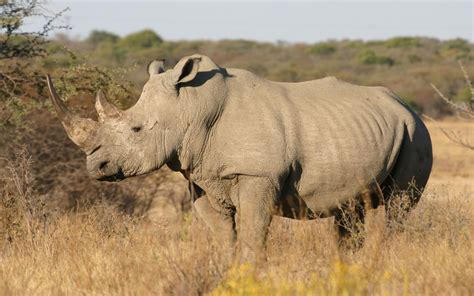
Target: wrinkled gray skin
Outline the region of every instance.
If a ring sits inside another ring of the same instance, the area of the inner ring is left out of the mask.
[[[342,242],[354,234],[355,224],[363,221],[366,208],[374,208],[389,201],[393,192],[406,191],[411,207],[416,204],[427,181],[432,167],[432,153],[430,137],[422,121],[387,88],[356,86],[332,77],[300,83],[277,83],[260,78],[245,70],[221,68],[206,56],[194,55],[182,59],[172,70],[164,71],[162,61],[153,61],[148,68],[150,76],[136,105],[125,111],[118,110],[107,102],[102,94],[98,94],[96,106],[100,119],[99,123],[72,115],[58,98],[48,77],[56,109],[70,138],[87,154],[87,167],[91,176],[100,180],[117,180],[150,172],[166,164],[172,169],[180,172],[193,183],[196,211],[223,244],[232,245],[237,240],[243,260],[254,260],[257,253],[262,248],[273,215],[302,219],[335,216],[335,223]],[[401,216],[386,212],[389,222]]]

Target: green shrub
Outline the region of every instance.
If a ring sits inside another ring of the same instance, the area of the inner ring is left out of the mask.
[[[469,103],[472,97],[471,91],[469,87],[466,87],[462,89],[454,96],[453,101],[460,102],[464,102]]]
[[[383,65],[387,65],[392,66],[395,62],[392,58],[385,56],[380,56],[376,54],[373,50],[363,50],[365,51],[360,52],[358,56],[358,59],[360,63],[370,65],[376,64]]]
[[[328,55],[333,53],[336,51],[336,47],[330,44],[326,43],[319,43],[314,45],[310,48],[310,52],[316,54],[324,55]]]
[[[114,43],[119,40],[120,37],[117,35],[106,31],[98,30],[93,30],[87,39],[87,42],[92,43],[90,44],[96,45],[100,43],[108,42],[110,43]]]
[[[126,48],[118,46],[116,44],[108,42],[98,44],[96,50],[96,56],[97,56],[107,61],[116,62],[122,62],[126,57]]]
[[[380,40],[369,40],[365,42],[366,45],[370,47],[375,46],[379,46],[384,45],[384,42],[386,41]]]
[[[403,103],[404,102],[410,107],[414,110],[420,112],[418,111],[422,111],[423,108],[422,108],[412,99],[405,95],[398,93],[397,92],[397,96],[402,99]]]
[[[298,71],[298,67],[293,64],[289,64],[291,65],[282,65],[278,67],[272,68],[268,78],[272,80],[286,82],[295,82],[299,81],[299,76],[301,72],[302,71]]]
[[[422,60],[418,55],[414,54],[409,54],[408,57],[408,61],[411,63],[416,63],[421,61]]]
[[[377,57],[374,51],[372,50],[365,50],[361,52],[360,52],[358,56],[358,59],[360,63],[365,64],[375,64],[376,62],[376,57]]]
[[[396,37],[390,39],[385,42],[386,47],[391,48],[404,48],[417,47],[420,45],[418,39],[413,37]]]
[[[345,47],[348,48],[361,48],[366,46],[365,42],[361,40],[354,40],[350,41],[347,41]]]
[[[51,54],[60,53],[64,52],[64,46],[57,42],[54,42],[54,41],[45,45],[45,47],[47,54]]]
[[[449,57],[453,57],[457,59],[470,59],[473,57],[469,55],[471,50],[472,45],[466,40],[459,38],[455,39],[449,40],[443,43],[442,48],[442,54],[445,56]]]
[[[121,39],[119,43],[120,46],[126,49],[141,49],[154,47],[159,45],[164,41],[161,37],[153,31],[148,29],[144,30],[130,34]]]
[[[450,40],[444,42],[443,47],[444,49],[453,50],[457,50],[463,52],[470,52],[470,48],[469,43],[467,40],[459,38]]]
[[[43,90],[45,86],[44,75],[38,62],[52,55],[48,50],[60,52],[63,47],[50,47],[52,42],[47,36],[54,30],[67,28],[67,26],[59,26],[55,24],[57,20],[65,10],[55,14],[43,8],[42,1],[33,0],[15,1],[0,1],[0,131],[0,135],[11,134],[18,135],[18,129],[24,129],[24,116],[31,111],[40,109],[44,107],[44,94]],[[44,23],[36,30],[25,26],[33,16],[37,22]],[[8,143],[11,141],[3,138],[0,142]]]

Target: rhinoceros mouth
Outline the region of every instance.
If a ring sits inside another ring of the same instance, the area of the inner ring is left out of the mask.
[[[103,176],[102,176],[96,179],[99,181],[114,182],[118,182],[126,178],[126,177],[123,172],[122,169],[119,169],[117,173],[113,175]]]

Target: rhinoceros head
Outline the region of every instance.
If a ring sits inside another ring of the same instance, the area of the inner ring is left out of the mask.
[[[148,66],[149,80],[145,85],[139,99],[135,105],[127,110],[120,110],[107,101],[106,97],[100,90],[97,95],[95,106],[98,113],[98,122],[88,118],[82,118],[71,113],[58,96],[48,75],[47,79],[54,107],[70,139],[87,154],[87,168],[90,175],[98,180],[113,181],[149,172],[159,168],[170,160],[182,146],[183,139],[192,122],[192,117],[199,116],[199,109],[190,105],[192,93],[185,91],[180,92],[181,86],[192,84],[197,75],[202,56],[195,55],[182,59],[172,70],[164,71],[163,61],[152,61]],[[195,115],[191,114],[194,107]]]

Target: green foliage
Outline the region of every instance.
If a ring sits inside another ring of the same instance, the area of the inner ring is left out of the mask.
[[[180,41],[163,41],[150,47],[136,47],[136,43],[131,44],[123,41],[126,37],[114,42],[103,42],[94,47],[89,41],[68,41],[66,44],[88,58],[79,62],[109,68],[126,68],[135,69],[126,75],[126,79],[133,82],[138,90],[147,78],[145,67],[150,60],[158,58],[166,59],[167,68],[172,66],[184,56],[196,53],[201,53],[209,56],[219,65],[230,68],[243,68],[271,80],[292,82],[316,79],[328,76],[334,76],[352,83],[367,85],[384,85],[404,94],[411,100],[409,104],[416,107],[418,111],[435,116],[446,111],[433,98],[433,91],[428,83],[432,82],[442,90],[454,97],[463,86],[459,81],[459,71],[456,61],[459,57],[458,49],[445,49],[453,48],[452,41],[446,42],[430,38],[408,37],[393,38],[387,41],[370,41],[352,40],[334,41],[312,44],[266,43],[244,40],[230,40],[212,41],[202,40]],[[58,55],[54,55],[56,60],[63,61],[65,67],[71,67]],[[467,64],[468,73],[473,66]],[[465,62],[470,60],[468,55]]]
[[[56,29],[67,29],[67,26],[56,26],[55,21],[67,10],[64,10],[56,14],[52,15],[42,7],[38,0],[22,0],[18,1],[4,0],[0,2],[0,60],[19,58],[31,58],[45,55],[45,45],[49,42],[45,37],[52,31]],[[45,23],[41,30],[35,31],[28,31],[23,28],[25,20],[32,17],[39,19],[43,19]]]
[[[365,50],[361,52],[360,52],[358,56],[358,59],[360,63],[365,64],[376,64],[376,61],[377,57],[374,51],[372,50]]]
[[[238,40],[223,40],[222,39],[221,44],[229,48],[232,52],[239,53],[246,52],[250,50],[254,50],[254,49],[258,48],[259,43],[258,43],[254,41],[241,39],[236,39]],[[192,44],[196,44],[195,40],[190,42]],[[202,45],[202,42],[197,41],[199,45]]]
[[[456,39],[450,40],[449,40],[444,43],[443,46],[444,49],[453,50],[457,50],[463,52],[469,52],[470,50],[469,42],[467,40],[459,38]]]
[[[63,70],[58,75],[58,79],[60,76],[60,81],[56,85],[63,99],[68,100],[72,98],[80,98],[85,95],[93,97],[98,90],[103,90],[107,95],[110,101],[120,107],[129,106],[134,100],[134,94],[132,84],[124,79],[127,69],[123,69],[119,68],[114,70],[102,67],[93,66],[86,64],[80,64]],[[88,102],[78,102],[78,104],[84,106]]]
[[[414,110],[420,111],[421,108],[420,107],[415,101],[407,96],[403,95],[397,94],[402,100],[404,102]]]
[[[299,73],[297,67],[294,66],[296,65],[283,65],[272,69],[272,70],[269,76],[271,80],[286,82],[294,82],[298,81]]]
[[[6,128],[11,127],[23,127],[24,121],[24,116],[28,114],[31,110],[40,109],[43,105],[39,102],[31,100],[25,100],[19,97],[14,96],[10,96],[2,102],[3,108],[0,113],[0,131],[2,131]]]
[[[418,55],[414,54],[410,54],[409,53],[408,58],[409,63],[413,64],[414,63],[420,62],[422,60]]]
[[[454,99],[455,93],[463,101],[466,96],[459,81],[456,59],[463,58],[469,62],[472,44],[462,39],[440,41],[435,39],[411,37],[398,37],[383,41],[372,41],[350,40],[323,42],[314,44],[264,43],[246,40],[232,40],[210,41],[203,40],[181,41],[163,41],[161,37],[151,30],[142,30],[121,38],[111,33],[103,31],[93,31],[87,39],[81,41],[71,40],[64,36],[43,45],[45,56],[33,61],[21,58],[21,67],[9,61],[0,65],[0,75],[11,67],[21,71],[9,76],[15,80],[3,79],[4,83],[0,88],[0,96],[13,95],[18,98],[34,98],[42,101],[47,98],[43,79],[45,71],[64,77],[60,84],[64,87],[66,83],[75,83],[89,96],[98,86],[90,87],[100,80],[101,87],[107,90],[105,83],[124,83],[129,80],[134,86],[128,85],[124,91],[127,95],[110,92],[110,96],[127,97],[138,91],[147,77],[145,66],[151,59],[164,58],[168,67],[172,66],[184,56],[199,53],[210,56],[216,63],[225,67],[246,69],[271,80],[292,82],[310,80],[330,76],[334,76],[352,83],[367,85],[383,85],[405,94],[409,104],[421,112],[427,112],[433,116],[446,111],[432,99],[433,93],[428,82],[434,83]],[[28,39],[22,36],[11,36],[10,44],[20,44]],[[82,92],[74,90],[71,85],[69,90],[63,89],[65,96],[79,96]],[[110,78],[96,78],[97,71],[105,71]],[[109,69],[130,70],[119,74],[123,77],[115,79],[118,73]],[[77,79],[72,79],[72,74],[67,71],[72,71]],[[467,64],[468,73],[473,66]],[[83,80],[79,79],[79,75],[84,75]],[[39,84],[31,84],[36,80]]]
[[[120,40],[120,46],[130,50],[137,49],[143,49],[147,48],[156,47],[160,45],[163,41],[161,37],[152,30],[147,29],[134,33],[130,34],[126,36]]]
[[[126,49],[113,43],[107,42],[103,42],[105,43],[100,43],[97,47],[97,51],[98,57],[107,61],[109,61],[113,64],[122,62],[125,59],[127,51]]]
[[[0,25],[0,59],[0,129],[10,128],[13,130],[26,127],[25,116],[45,108],[49,104],[47,88],[45,82],[45,72],[49,72],[54,77],[61,80],[58,88],[65,98],[89,96],[100,88],[110,95],[112,100],[121,105],[128,105],[132,97],[131,84],[124,81],[123,74],[127,71],[123,67],[113,71],[103,67],[93,66],[81,62],[77,55],[58,42],[52,42],[46,38],[50,31],[59,27],[53,25],[54,22],[62,13],[50,16],[41,8],[41,3],[35,0],[25,0],[23,1],[8,1],[0,2],[0,15],[2,19]],[[25,32],[22,26],[24,19],[31,16],[43,17],[46,23],[41,31]],[[111,44],[105,40],[114,40],[114,36],[110,33],[95,31],[87,42],[100,42],[104,40],[103,44]]]
[[[389,48],[407,48],[416,47],[420,46],[419,41],[419,39],[414,37],[394,37],[396,38],[387,39],[389,40],[385,41],[385,46]]]
[[[345,43],[345,47],[348,48],[355,48],[353,49],[361,48],[366,46],[366,43],[364,41],[358,40],[351,40],[346,42]]]
[[[54,25],[55,21],[65,11],[52,15],[46,11],[37,0],[30,0],[12,1],[6,0],[0,2],[0,108],[0,128],[22,126],[22,117],[30,111],[42,106],[41,99],[44,82],[44,76],[35,64],[35,60],[47,56],[50,42],[46,37],[52,30],[66,27]],[[34,17],[46,21],[41,30],[36,31],[28,31],[22,26],[29,17]]]
[[[472,46],[467,40],[459,38],[455,39],[449,40],[443,43],[442,48],[442,54],[446,56],[453,56],[457,59],[463,59],[468,58],[471,51]]]
[[[310,48],[310,52],[315,54],[324,55],[328,55],[333,53],[336,52],[336,47],[328,43],[319,43],[314,45]]]
[[[463,88],[453,97],[453,101],[458,102],[464,102],[469,103],[473,95],[471,93],[471,89],[467,86]]]
[[[46,56],[58,53],[60,53],[64,52],[64,46],[63,46],[59,43],[55,42],[51,42],[46,45],[45,46],[46,51],[47,55]]]
[[[383,46],[385,41],[379,40],[370,40],[364,43],[369,47],[374,47]]]
[[[95,45],[106,42],[109,43],[114,43],[118,41],[120,37],[117,35],[106,31],[100,30],[93,30],[89,35],[89,36],[86,41],[94,45]]]
[[[378,55],[372,50],[365,50],[361,52],[360,52],[358,56],[358,61],[363,64],[370,65],[376,64],[381,65],[387,65],[392,66],[395,62],[392,58],[385,56]]]

